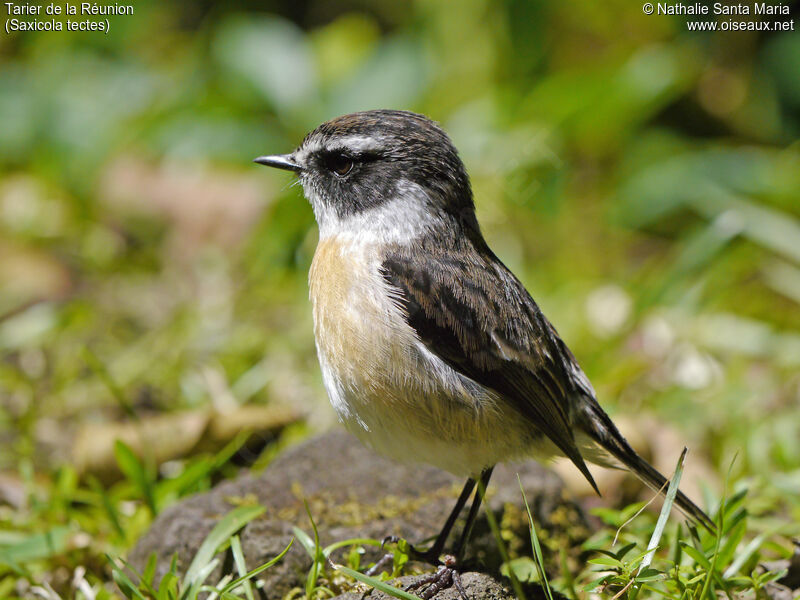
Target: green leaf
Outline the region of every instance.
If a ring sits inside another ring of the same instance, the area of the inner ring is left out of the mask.
[[[12,543],[5,545],[0,545],[0,562],[10,566],[23,564],[27,562],[47,558],[61,553],[66,550],[72,529],[68,526],[57,526],[43,533],[35,533],[22,537]]]
[[[635,580],[639,582],[651,581],[664,578],[666,576],[662,572],[656,569],[648,567],[642,570],[636,575]]]
[[[692,545],[682,541],[679,542],[685,552],[698,564],[706,570],[710,570],[711,565],[707,557],[701,552]]]
[[[758,577],[758,581],[759,585],[763,585],[770,582],[775,581],[782,578],[787,575],[788,569],[784,569],[786,568],[776,571],[768,571],[764,573]]]
[[[541,581],[541,576],[539,570],[539,566],[533,558],[528,556],[521,556],[501,565],[501,574],[509,578],[511,570],[519,581],[523,583],[533,582],[537,582]]]
[[[634,548],[638,545],[634,542],[632,542],[622,547],[617,553],[616,552],[613,556],[618,559],[621,560]]]
[[[591,564],[616,568],[622,570],[624,566],[623,563],[615,558],[607,556],[600,556],[588,560],[587,562]]]
[[[602,585],[606,585],[614,576],[609,574],[607,574],[595,579],[588,584],[583,588],[585,592],[589,592],[594,590]]]

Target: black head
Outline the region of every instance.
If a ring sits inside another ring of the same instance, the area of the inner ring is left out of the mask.
[[[297,172],[321,227],[333,218],[340,223],[355,215],[360,215],[393,201],[425,205],[412,207],[425,210],[436,216],[456,218],[459,223],[476,227],[471,188],[467,174],[455,148],[446,133],[433,121],[422,115],[404,111],[376,110],[345,115],[324,123],[306,136],[299,148],[289,155],[259,157],[255,162]]]

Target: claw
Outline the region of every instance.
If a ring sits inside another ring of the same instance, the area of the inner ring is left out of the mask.
[[[442,564],[438,556],[434,556],[430,550],[422,552],[406,541],[408,551],[408,555],[411,560],[428,563],[435,566]],[[371,576],[376,574],[393,560],[395,554],[390,552],[383,556],[371,567],[366,572],[367,575]],[[381,542],[380,548],[384,550],[386,544],[395,544],[404,540],[397,535],[387,535]]]
[[[411,560],[427,563],[436,566],[442,564],[438,554],[434,555],[432,551],[432,548],[426,551],[419,550],[415,546],[396,535],[389,535],[384,537],[381,543],[381,550],[385,549],[385,545],[390,543],[395,544],[402,541],[405,541],[408,551],[408,555]]]
[[[381,543],[381,549],[384,549],[386,544],[389,543],[395,543],[399,542],[401,538],[395,535],[386,535],[388,536],[384,537]]]
[[[369,576],[373,576],[380,572],[383,568],[393,561],[394,557],[393,553],[387,553],[382,557],[371,567],[364,573]]]
[[[456,588],[462,600],[470,600],[463,586],[460,575],[456,568],[457,561],[455,557],[451,555],[447,555],[442,565],[438,568],[436,572],[420,579],[407,587],[407,591],[414,590],[424,586],[428,586],[419,596],[424,600],[430,600],[441,591],[453,586]]]

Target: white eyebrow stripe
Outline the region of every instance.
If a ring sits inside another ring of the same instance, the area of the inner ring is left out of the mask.
[[[335,138],[327,144],[323,145],[320,140],[313,140],[302,149],[308,154],[323,150],[347,150],[354,153],[366,152],[378,150],[384,147],[385,136],[375,136],[352,135],[339,138]]]
[[[341,147],[356,152],[360,152],[377,150],[383,147],[384,136],[377,136],[379,137],[354,135],[341,138],[336,140],[331,144],[331,148],[337,148]]]

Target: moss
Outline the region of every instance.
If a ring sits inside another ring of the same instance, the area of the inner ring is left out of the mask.
[[[379,496],[373,504],[354,496],[343,502],[338,502],[333,494],[325,492],[304,496],[301,489],[292,489],[297,497],[307,503],[317,525],[328,528],[340,526],[349,527],[361,526],[367,523],[383,520],[406,517],[415,513],[425,506],[440,498],[457,497],[458,493],[453,486],[448,486],[411,498],[404,498],[393,495]],[[308,518],[302,503],[281,509],[277,513],[277,518],[299,525],[306,525]]]

